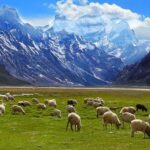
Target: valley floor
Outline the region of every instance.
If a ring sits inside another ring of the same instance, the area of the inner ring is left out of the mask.
[[[136,113],[137,117],[147,121],[147,117],[150,112],[150,89],[137,89],[129,88],[125,89],[117,88],[106,88],[87,88],[83,89],[79,88],[49,88],[27,87],[23,88],[15,87],[0,87],[0,94],[4,94],[7,92],[9,92],[16,95],[15,102],[6,102],[6,113],[0,117],[0,149],[5,150],[69,150],[133,150],[150,150],[150,139],[143,139],[143,133],[137,133],[134,138],[130,138],[130,127],[127,123],[125,126],[125,129],[121,129],[117,130],[113,127],[112,131],[108,126],[107,130],[103,129],[102,124],[101,118],[97,119],[96,116],[96,110],[92,107],[88,107],[83,103],[84,97],[102,97],[105,101],[107,106],[112,107],[121,107],[130,105],[134,106],[138,103],[141,103],[148,107],[148,112],[140,112],[140,111]],[[60,119],[50,116],[50,112],[54,109],[50,108],[45,109],[47,110],[41,111],[37,110],[36,106],[29,107],[25,107],[26,115],[11,115],[11,106],[16,103],[20,100],[27,100],[31,101],[32,97],[36,97],[42,102],[48,98],[55,98],[57,101],[58,109],[62,110],[62,118]],[[80,114],[82,121],[82,125],[81,132],[71,132],[69,129],[68,132],[65,131],[67,119],[66,104],[68,99],[72,99],[78,99],[78,104],[76,107],[77,112]],[[119,114],[119,110],[115,113]],[[25,95],[19,95],[23,93]]]

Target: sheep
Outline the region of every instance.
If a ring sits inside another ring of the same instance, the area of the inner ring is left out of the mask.
[[[56,107],[57,106],[56,101],[57,100],[54,99],[50,100],[45,100],[45,103],[46,105]]]
[[[81,119],[79,115],[73,112],[69,114],[68,115],[68,120],[66,130],[67,131],[68,129],[69,123],[71,127],[72,132],[73,130],[73,124],[75,127],[75,131],[80,131],[81,125]]]
[[[129,123],[131,123],[132,120],[136,119],[136,116],[135,115],[128,112],[125,112],[121,114],[121,116],[123,127],[124,129],[124,122]]]
[[[15,100],[13,95],[9,95],[8,98],[8,99],[12,101]]]
[[[136,111],[141,110],[147,112],[147,108],[142,104],[137,104],[136,107]]]
[[[32,98],[32,103],[34,104],[38,104],[39,102],[40,101],[36,98]]]
[[[102,104],[103,106],[105,104],[104,100],[101,98],[97,97],[97,98],[93,100],[96,102],[98,102]]]
[[[96,108],[100,106],[104,106],[99,102],[93,102],[93,107]]]
[[[67,108],[66,108],[68,113],[76,112],[75,108],[71,105],[68,105]]]
[[[73,105],[73,106],[77,105],[77,100],[71,99],[67,101],[68,106],[69,105]]]
[[[131,121],[131,137],[134,137],[134,133],[138,131],[140,131],[144,133],[144,139],[146,134],[150,137],[150,127],[149,123],[139,119],[134,119],[136,120]]]
[[[7,93],[4,95],[8,97],[8,100],[14,100],[14,96],[9,93]]]
[[[136,113],[136,109],[134,107],[130,106],[126,107],[123,107],[120,112],[120,113],[127,112],[134,114]]]
[[[0,105],[0,113],[1,115],[5,113],[5,104],[3,103],[1,104]]]
[[[50,114],[53,116],[57,116],[55,117],[61,118],[61,110],[58,109],[54,109],[52,113]]]
[[[89,106],[93,106],[94,101],[90,100],[88,100],[86,104]]]
[[[37,106],[37,108],[42,110],[46,109],[46,105],[42,103],[38,103]]]
[[[4,101],[8,101],[9,100],[8,96],[4,95],[3,98]]]
[[[97,107],[96,109],[97,117],[97,119],[99,115],[103,115],[105,112],[110,111],[111,111],[109,107],[103,106],[101,107]]]
[[[84,102],[86,105],[88,101],[93,101],[93,98],[84,98]]]
[[[111,128],[112,128],[112,124],[116,124],[115,125],[118,130],[121,125],[121,123],[116,113],[114,113],[110,111],[104,113],[102,119],[103,117],[103,127],[104,125],[107,129],[107,124],[111,124]]]
[[[93,99],[95,98],[86,98],[84,99],[84,103],[88,105],[89,106],[94,106],[95,108],[99,106],[103,106],[104,104],[104,102],[102,98],[96,97],[98,98]]]
[[[21,113],[24,115],[25,115],[25,111],[24,110],[21,106],[17,105],[13,105],[12,108],[12,114]]]
[[[31,103],[28,101],[19,101],[18,104],[20,106],[26,107],[27,106],[31,106]]]

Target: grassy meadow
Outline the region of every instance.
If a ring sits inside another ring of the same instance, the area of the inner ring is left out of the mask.
[[[6,102],[6,111],[4,115],[0,117],[0,150],[144,150],[150,150],[150,139],[143,139],[143,134],[141,133],[135,134],[134,138],[130,138],[130,126],[127,124],[125,124],[125,129],[120,128],[119,130],[116,130],[114,126],[111,131],[109,125],[107,130],[103,129],[102,124],[101,118],[97,119],[96,116],[96,112],[94,108],[87,106],[82,102],[85,97],[102,97],[105,101],[106,105],[112,107],[119,107],[131,105],[134,106],[138,103],[143,103],[148,108],[149,112],[136,112],[137,117],[146,120],[149,113],[150,115],[150,91],[119,90],[115,90],[85,89],[62,89],[56,88],[52,89],[46,88],[0,88],[0,94],[5,94],[3,93],[9,92],[12,94],[30,93],[34,95],[20,96],[15,96],[15,102]],[[62,111],[62,117],[61,119],[50,116],[50,112],[54,109],[49,107],[43,111],[37,110],[36,106],[29,107],[25,107],[26,115],[11,115],[11,105],[15,104],[20,100],[30,100],[34,97],[38,98],[42,102],[47,98],[55,98],[57,101],[57,108]],[[67,120],[66,103],[69,98],[77,99],[79,104],[75,107],[77,111],[81,117],[82,127],[80,132],[73,132],[69,129],[67,132],[65,131]],[[115,113],[119,113],[119,109],[118,111]]]

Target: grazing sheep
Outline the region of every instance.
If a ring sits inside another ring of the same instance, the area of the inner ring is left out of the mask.
[[[102,106],[104,106],[99,102],[93,102],[93,107],[96,108]]]
[[[58,109],[54,109],[52,113],[50,114],[53,116],[57,116],[55,117],[61,118],[61,110]]]
[[[124,129],[124,122],[129,123],[131,123],[132,120],[136,119],[136,116],[135,115],[128,112],[125,112],[121,114],[121,116],[123,127]]]
[[[34,104],[38,104],[39,102],[40,101],[36,98],[32,98],[32,103]]]
[[[136,120],[131,121],[131,137],[134,137],[134,133],[138,131],[140,131],[144,133],[144,137],[145,139],[145,134],[147,134],[150,138],[150,127],[149,123],[139,119],[134,119]]]
[[[77,105],[77,100],[71,99],[67,101],[68,106],[69,105],[73,105],[73,106]]]
[[[136,109],[134,107],[130,106],[126,107],[123,107],[120,112],[120,113],[127,112],[134,114],[136,113]]]
[[[50,100],[45,100],[45,104],[49,106],[56,107],[57,106],[56,101],[57,100],[54,99]]]
[[[71,113],[69,113],[68,116],[68,120],[66,130],[67,131],[68,129],[69,123],[71,127],[72,132],[73,130],[73,124],[75,127],[75,131],[80,131],[81,125],[81,119],[79,115],[73,112]]]
[[[14,100],[14,96],[9,93],[7,93],[4,95],[8,97],[8,100]]]
[[[67,108],[66,108],[68,113],[76,112],[75,108],[71,105],[68,105]]]
[[[117,114],[114,113],[110,111],[106,112],[103,114],[103,127],[104,125],[107,129],[107,124],[111,124],[111,128],[112,128],[112,124],[116,124],[115,125],[118,130],[119,128],[121,124],[121,123],[117,115]]]
[[[105,105],[104,104],[104,102],[102,98],[96,97],[98,98],[93,99],[95,98],[86,98],[84,99],[84,103],[88,105],[89,106],[94,106],[95,108],[101,106]]]
[[[25,115],[25,111],[24,110],[21,106],[15,105],[13,105],[12,108],[12,114],[21,113]]]
[[[89,106],[93,106],[94,101],[90,100],[88,100],[86,104]]]
[[[3,103],[1,104],[0,105],[0,113],[1,115],[4,114],[5,110],[5,104]]]
[[[147,112],[147,108],[142,104],[137,104],[136,107],[136,111],[141,110]]]
[[[104,106],[100,107],[97,107],[96,109],[97,117],[97,119],[99,115],[103,115],[105,112],[110,111],[111,111],[108,107]]]
[[[46,109],[46,105],[42,103],[38,103],[37,106],[37,108],[42,110]]]
[[[9,95],[8,98],[8,99],[12,101],[15,100],[13,95]]]
[[[91,98],[84,98],[84,102],[86,105],[88,101],[93,101],[95,99]]]
[[[3,98],[4,101],[8,101],[9,100],[8,96],[4,95]]]
[[[18,104],[20,106],[26,107],[27,106],[31,106],[31,103],[28,101],[19,101]]]
[[[102,104],[103,106],[105,104],[104,100],[101,98],[97,97],[97,98],[93,100],[96,102],[98,102]]]

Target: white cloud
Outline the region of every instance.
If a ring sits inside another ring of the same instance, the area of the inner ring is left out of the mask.
[[[141,33],[143,38],[145,34],[145,38],[150,37],[146,35],[150,34],[149,30],[150,26],[150,18],[145,18],[139,14],[131,11],[132,10],[126,9],[124,9],[119,6],[114,4],[112,5],[111,5],[107,3],[101,4],[99,3],[89,2],[86,0],[79,0],[81,3],[81,1],[86,5],[79,5],[75,4],[73,0],[69,0],[63,1],[64,0],[57,2],[56,7],[56,13],[61,17],[65,17],[65,21],[62,20],[62,27],[69,28],[71,29],[69,30],[75,31],[76,29],[75,30],[76,23],[77,25],[79,21],[84,22],[94,27],[95,27],[96,23],[97,25],[100,24],[101,26],[102,21],[102,19],[106,26],[106,30],[108,30],[111,28],[110,25],[112,22],[112,20],[116,20],[118,19],[126,21],[129,25],[131,29],[135,29],[137,36],[140,36]],[[66,23],[63,25],[64,21]],[[142,29],[144,30],[142,34]],[[147,34],[145,33],[148,32]]]
[[[29,23],[34,26],[43,26],[47,25],[52,26],[53,24],[54,18],[52,17],[44,17],[42,18],[23,18],[23,21]]]

